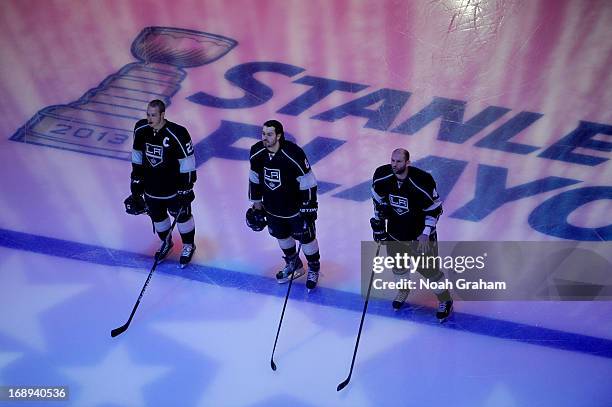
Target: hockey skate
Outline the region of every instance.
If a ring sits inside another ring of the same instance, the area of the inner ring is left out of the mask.
[[[173,243],[171,238],[167,244],[165,240],[164,240],[159,250],[156,252],[155,257],[158,263],[158,264],[163,262],[166,258],[172,249],[173,247]]]
[[[179,262],[180,266],[181,269],[185,268],[189,263],[191,260],[196,249],[196,248],[195,244],[183,244],[183,247]]]
[[[405,289],[401,289],[397,291],[399,292],[398,293],[392,303],[392,306],[395,311],[398,311],[403,305],[405,301],[406,301],[409,294],[409,290]]]
[[[315,288],[316,288],[318,282],[320,266],[320,261],[314,261],[312,262],[308,262],[308,272],[307,277],[306,286],[309,292]]]
[[[298,255],[294,261],[294,256],[284,256],[286,266],[276,274],[276,278],[278,283],[280,284],[288,282],[291,278],[292,273],[294,279],[301,277],[305,273],[303,268],[303,264]]]
[[[452,311],[453,307],[453,301],[451,300],[449,301],[445,301],[439,302],[438,310],[436,314],[436,316],[438,319],[440,323],[442,323],[446,321],[450,315]]]

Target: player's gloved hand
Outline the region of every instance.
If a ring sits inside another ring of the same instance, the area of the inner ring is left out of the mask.
[[[132,178],[131,181],[130,186],[130,190],[132,195],[143,195],[144,193],[144,184],[142,180],[137,178]]]
[[[181,206],[185,207],[189,205],[195,198],[195,194],[191,188],[187,188],[189,189],[183,189],[177,190],[177,200],[180,205]]]
[[[300,216],[309,224],[313,224],[317,218],[318,203],[315,201],[309,201],[303,203],[300,209]]]
[[[373,237],[374,241],[378,242],[382,242],[388,240],[388,235],[386,229],[385,220],[381,219],[371,218],[370,222],[373,232]]]
[[[315,238],[316,234],[315,223],[314,221],[310,222],[305,219],[306,218],[301,218],[301,222],[302,224],[300,229],[295,231],[292,235],[293,237],[301,242],[307,242],[311,241]]]
[[[262,230],[266,227],[267,223],[266,215],[265,211],[261,209],[249,208],[246,213],[246,223],[248,227],[257,232]]]
[[[124,201],[125,208],[127,213],[133,215],[138,215],[147,212],[147,208],[146,204],[142,195],[136,195],[132,194],[127,198]]]

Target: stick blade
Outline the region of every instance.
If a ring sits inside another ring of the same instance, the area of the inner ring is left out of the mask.
[[[273,360],[272,358],[271,360],[271,367],[273,371],[276,371],[277,369],[276,365]]]
[[[350,375],[348,378],[337,386],[337,390],[338,392],[345,388],[348,384],[350,380]]]
[[[128,325],[127,324],[117,328],[113,329],[111,332],[111,337],[113,337],[113,338],[121,334],[127,330]]]

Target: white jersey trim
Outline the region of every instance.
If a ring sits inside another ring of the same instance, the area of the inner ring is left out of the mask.
[[[134,128],[134,133],[135,133],[139,130],[150,125],[146,124],[144,125],[143,125],[135,129]]]
[[[176,135],[167,127],[166,126],[166,130],[174,137],[181,149],[185,157],[189,156],[188,155],[186,151]]]
[[[401,241],[399,240],[392,235],[393,234],[387,233],[387,235],[395,241]]]
[[[145,192],[145,195],[151,198],[158,199],[160,199],[165,200],[173,198],[177,195],[176,193],[169,196],[167,196],[161,197],[152,195]]]
[[[442,202],[441,200],[437,200],[429,207],[425,209],[422,210],[426,212],[438,208],[441,204],[442,206]]]
[[[409,181],[418,189],[422,192],[433,202],[435,202],[435,201],[426,191],[421,188],[409,177],[408,176]]]
[[[299,212],[295,213],[294,215],[288,216],[283,216],[275,214],[272,213],[266,210],[267,214],[271,215],[278,218],[288,219],[297,217],[298,215],[299,217]]]
[[[267,149],[265,148],[263,148],[261,149],[253,154],[253,155],[250,156],[250,159],[254,158],[257,155],[263,151]]]
[[[304,176],[305,174],[305,173],[298,163],[292,158],[287,154],[286,154],[284,150],[281,150],[281,152],[295,164],[299,169]]]
[[[379,181],[381,181],[390,177],[394,176],[393,172],[392,174],[390,174],[381,178],[380,178],[373,180],[373,184],[374,184]]]

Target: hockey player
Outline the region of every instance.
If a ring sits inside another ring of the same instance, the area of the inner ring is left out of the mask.
[[[395,242],[416,242],[418,252],[437,256],[437,241],[436,224],[442,212],[442,202],[436,190],[436,184],[431,174],[410,165],[410,156],[408,151],[400,148],[392,152],[391,163],[377,168],[374,174],[372,184],[372,194],[374,206],[374,216],[371,221],[375,241],[386,241],[388,256],[394,256],[398,253],[403,253],[413,246]],[[453,303],[448,289],[435,292],[439,302],[439,306],[436,316],[442,322],[446,320],[452,311]],[[438,268],[421,268],[417,272],[432,281],[439,281],[445,277]],[[399,290],[392,305],[395,310],[399,310],[408,297],[409,290]],[[393,271],[403,275],[404,270],[395,270]]]
[[[173,246],[171,235],[168,244],[164,241],[169,232],[171,223],[168,213],[176,218],[181,208],[183,209],[177,220],[177,225],[183,244],[179,267],[184,268],[191,260],[196,248],[194,243],[195,225],[190,204],[195,198],[193,187],[196,177],[195,158],[191,139],[187,129],[165,119],[165,103],[160,100],[153,100],[147,106],[147,118],[137,122],[134,129],[134,138],[132,154],[131,195],[125,201],[126,211],[131,214],[138,214],[147,211],[152,220],[156,232],[163,243],[155,256],[160,262],[166,258]]]
[[[263,123],[262,140],[251,146],[250,155],[249,198],[253,205],[248,210],[246,216],[247,225],[256,231],[262,230],[267,224],[269,233],[278,240],[279,245],[283,252],[286,266],[275,275],[279,284],[290,280],[292,273],[296,279],[304,274],[303,264],[299,257],[296,258],[296,239],[300,241],[308,264],[308,272],[306,285],[309,290],[315,289],[318,281],[320,266],[320,256],[315,231],[315,221],[317,217],[317,182],[303,150],[295,144],[285,139],[283,125],[274,119]]]

